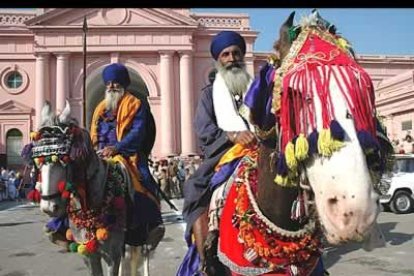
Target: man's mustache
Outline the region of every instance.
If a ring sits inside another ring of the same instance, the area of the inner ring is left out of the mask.
[[[117,89],[113,88],[114,89],[107,89],[106,92],[111,93],[117,93],[121,92],[121,89]]]
[[[232,62],[228,64],[224,67],[229,70],[233,68],[241,68],[243,67],[243,63],[239,62]]]

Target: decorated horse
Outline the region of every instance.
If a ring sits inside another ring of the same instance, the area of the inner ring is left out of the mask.
[[[237,156],[236,152],[243,152],[237,167],[220,192],[225,200],[219,214],[219,236],[217,245],[206,243],[206,274],[213,275],[220,270],[217,263],[208,259],[217,255],[227,274],[236,275],[323,275],[324,271],[321,256],[324,247],[322,237],[332,244],[354,241],[381,239],[376,223],[379,211],[378,196],[374,189],[384,168],[385,154],[381,147],[388,140],[380,141],[377,134],[378,123],[376,119],[373,84],[368,74],[357,63],[349,43],[336,32],[336,28],[313,11],[310,16],[303,18],[299,25],[293,25],[294,13],[291,14],[280,30],[280,37],[274,46],[280,56],[270,58],[245,96],[242,115],[255,126],[259,144],[253,147],[241,149],[241,145],[237,144],[222,157],[216,168],[217,174],[228,164],[234,161],[230,156]]]
[[[65,108],[60,115],[53,115],[49,102],[45,104],[41,113],[41,128],[31,135],[32,142],[23,149],[22,156],[29,162],[33,163],[37,176],[38,188],[41,196],[40,209],[53,219],[46,226],[48,233],[63,235],[64,244],[70,252],[76,252],[83,256],[90,274],[94,276],[104,275],[101,261],[104,261],[106,275],[137,275],[140,258],[140,247],[125,245],[125,238],[127,226],[127,210],[133,200],[134,189],[128,173],[122,163],[101,159],[93,149],[89,133],[80,127],[70,115],[70,107],[67,101]],[[145,275],[149,275],[148,253],[156,247],[164,233],[157,228],[156,232],[150,231],[147,241],[142,247],[145,262],[144,271]]]

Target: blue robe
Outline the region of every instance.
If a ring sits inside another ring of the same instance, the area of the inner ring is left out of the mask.
[[[138,162],[137,166],[142,178],[141,184],[156,197],[157,193],[157,184],[151,174],[148,167],[148,154],[150,150],[149,145],[152,147],[153,141],[148,141],[154,139],[151,129],[153,121],[148,105],[142,100],[141,105],[134,118],[130,129],[128,133],[121,141],[117,141],[116,134],[116,116],[112,112],[106,111],[99,120],[98,127],[98,149],[102,149],[107,146],[114,146],[121,155],[125,157],[138,153]],[[149,230],[162,223],[162,219],[160,210],[154,201],[150,199],[141,193],[135,191],[134,198],[134,203],[133,212],[128,214],[128,224],[130,229],[126,232],[126,243],[133,245],[142,245],[147,238]]]

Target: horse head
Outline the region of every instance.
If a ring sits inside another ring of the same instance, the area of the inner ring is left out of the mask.
[[[337,34],[334,26],[325,20],[314,10],[310,16],[303,19],[300,25],[293,26],[294,12],[290,15],[280,29],[280,38],[274,45],[281,58],[281,65],[276,74],[273,98],[280,99],[276,112],[280,125],[280,154],[277,167],[279,171],[274,181],[282,186],[290,186],[301,185],[310,187],[313,192],[317,213],[329,242],[335,244],[350,240],[362,240],[372,228],[379,212],[378,197],[372,184],[377,180],[372,172],[378,169],[374,163],[378,163],[379,145],[376,135],[376,127],[373,86],[370,77],[355,61],[353,52],[346,40]]]
[[[53,114],[50,104],[46,102],[41,112],[41,125],[38,131],[31,134],[32,143],[30,145],[30,152],[27,159],[31,159],[36,167],[38,182],[40,185],[39,189],[41,194],[40,209],[51,217],[60,217],[65,213],[67,200],[70,195],[69,190],[76,189],[84,195],[86,179],[90,178],[97,168],[99,162],[92,162],[97,158],[95,154],[87,131],[79,127],[75,119],[71,118],[71,112],[69,103],[67,101],[65,107],[61,114]],[[101,193],[97,190],[98,195]],[[83,192],[79,190],[83,188]]]

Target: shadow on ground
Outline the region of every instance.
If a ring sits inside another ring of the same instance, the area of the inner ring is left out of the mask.
[[[387,222],[379,224],[381,230],[385,238],[386,242],[386,246],[395,246],[403,244],[409,241],[413,238],[413,234],[400,233],[391,231],[395,229],[397,222]],[[328,269],[336,263],[341,260],[342,256],[353,251],[358,250],[362,248],[362,243],[352,242],[351,243],[337,247],[328,248],[327,256],[324,260],[325,267]]]

